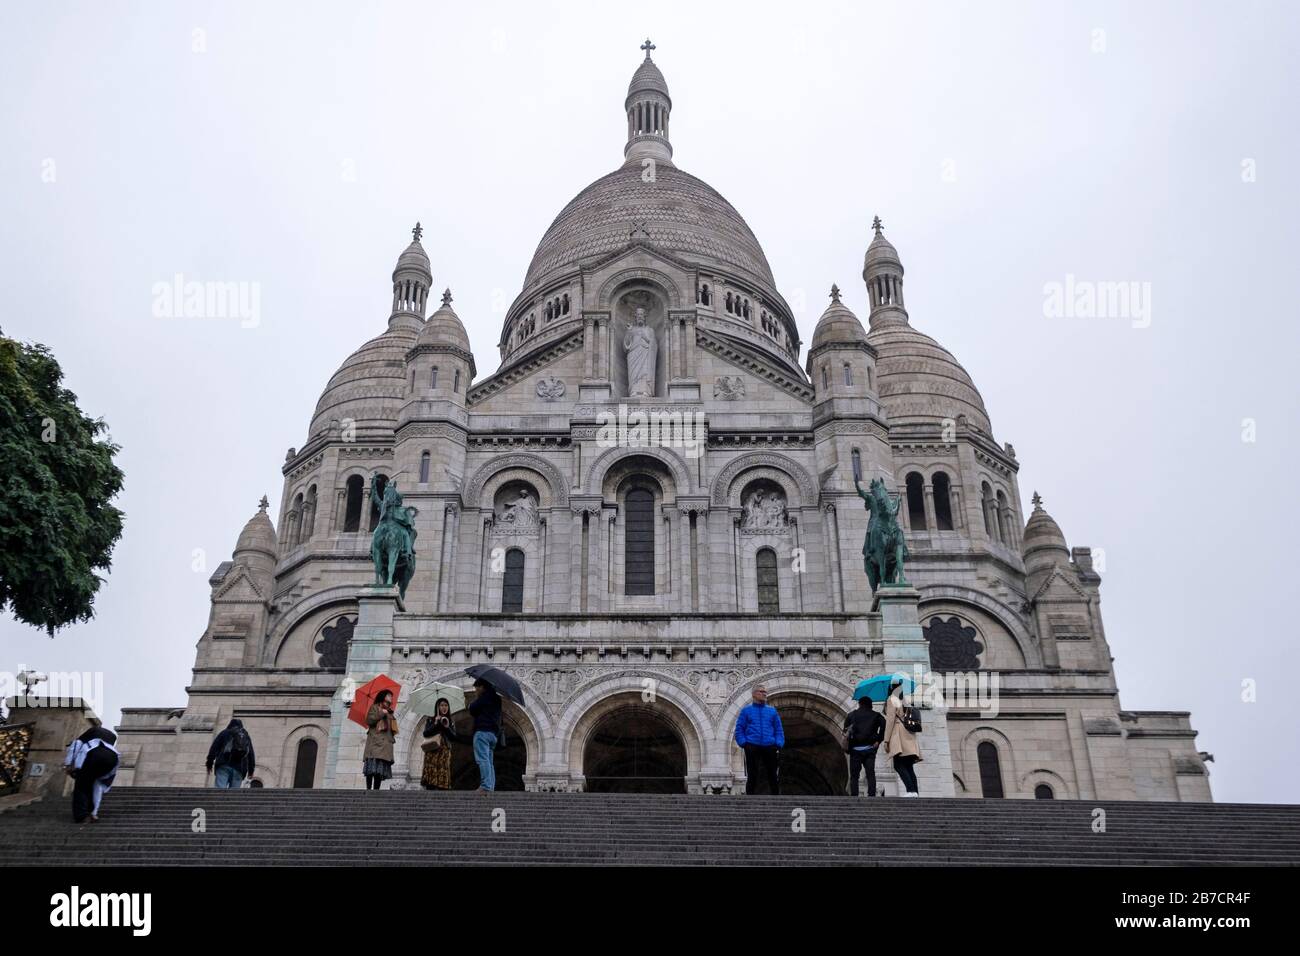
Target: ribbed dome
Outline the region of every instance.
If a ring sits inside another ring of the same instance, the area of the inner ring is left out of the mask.
[[[399,257],[394,272],[394,279],[401,271],[410,270],[421,272],[428,282],[432,282],[431,263],[419,240],[413,240]]]
[[[369,427],[393,428],[407,391],[406,353],[416,342],[417,332],[405,324],[395,323],[388,331],[364,344],[351,355],[331,378],[318,402],[309,432],[313,436],[329,426],[330,419],[352,419],[360,430]]]
[[[822,346],[832,344],[858,344],[867,342],[867,333],[856,315],[840,301],[838,288],[833,288],[831,302],[819,320],[814,332],[810,348],[810,353]]]
[[[450,289],[444,292],[442,305],[431,315],[418,335],[416,345],[421,346],[452,346],[470,352],[470,344],[467,333],[460,319],[450,305],[451,299]]]
[[[892,425],[907,424],[932,424],[965,415],[971,424],[990,435],[992,431],[984,403],[970,376],[951,354],[934,340],[901,321],[877,326],[868,333],[867,340],[878,352],[876,371],[878,392]]]
[[[716,266],[754,284],[779,301],[770,267],[754,234],[737,211],[708,184],[677,168],[660,162],[654,182],[643,182],[640,165],[625,166],[603,177],[584,189],[560,212],[539,243],[525,277],[524,292],[576,266],[580,261],[612,254],[638,241],[696,264]]]
[[[1041,498],[1035,491],[1033,498],[1034,508],[1026,524],[1022,540],[1022,553],[1028,565],[1063,563],[1069,561],[1069,551],[1065,537],[1058,524],[1043,508]]]
[[[269,555],[274,558],[277,552],[277,539],[275,531],[267,512],[267,501],[263,498],[259,511],[248,521],[238,537],[234,552],[237,557],[242,552],[258,552]]]
[[[670,95],[668,89],[665,78],[657,66],[647,55],[634,74],[629,86],[628,93],[629,98],[638,93],[649,91],[659,92],[666,96]]]
[[[896,249],[888,239],[878,232],[869,245],[864,258],[864,277],[869,266],[879,263],[887,263],[895,265],[901,270],[901,261]]]

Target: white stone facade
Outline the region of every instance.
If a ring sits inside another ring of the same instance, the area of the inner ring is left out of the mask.
[[[674,165],[667,129],[672,99],[648,52],[629,89],[626,163],[575,197],[545,234],[501,334],[501,368],[482,380],[450,295],[425,319],[434,274],[417,234],[395,268],[389,328],[350,356],[325,388],[304,444],[287,454],[278,522],[260,510],[212,579],[212,617],[200,641],[186,708],[123,712],[124,783],[201,785],[210,738],[237,715],[253,735],[264,785],[360,786],[360,729],[344,720],[342,683],[387,672],[409,691],[430,679],[458,682],[469,663],[490,662],[515,674],[526,688],[527,707],[507,709],[524,787],[575,790],[590,786],[589,743],[607,740],[622,715],[653,714],[684,753],[685,790],[739,793],[744,761],[731,739],[737,713],[759,681],[801,737],[811,789],[843,787],[835,736],[858,679],[906,666],[998,677],[997,715],[971,707],[926,710],[922,793],[980,796],[997,781],[1006,797],[1111,798],[1210,800],[1208,776],[1186,713],[1138,713],[1121,709],[1099,608],[1099,583],[1088,549],[1071,549],[1041,506],[1024,522],[1013,448],[996,442],[979,392],[953,356],[912,326],[904,306],[902,262],[877,225],[862,272],[872,306],[868,332],[834,293],[800,368],[801,335],[753,234],[721,195]],[[369,486],[376,475],[394,481],[417,516],[417,570],[403,603],[371,590]],[[854,489],[855,462],[863,484],[878,476],[899,494],[909,550],[906,588],[875,602],[861,564],[867,514]],[[631,398],[622,347],[639,309],[655,337],[653,396]],[[394,772],[399,786],[419,779],[418,722],[405,719]],[[637,414],[671,431],[671,441],[641,442],[608,423],[637,424]],[[878,774],[888,792],[898,789],[882,758]]]

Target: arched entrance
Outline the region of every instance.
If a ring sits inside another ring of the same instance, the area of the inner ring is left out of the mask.
[[[583,753],[583,773],[586,791],[601,793],[686,793],[687,754],[682,735],[659,707],[629,703],[610,711],[598,720],[587,735]]]
[[[844,795],[847,791],[848,776],[845,756],[840,746],[838,737],[843,718],[829,703],[800,693],[772,695],[769,700],[781,717],[785,738],[780,765],[780,787],[783,795]]]
[[[524,778],[527,761],[527,749],[524,735],[513,716],[507,713],[502,716],[505,728],[506,746],[495,748],[494,763],[496,778],[496,791],[525,791]],[[480,774],[473,755],[471,722],[462,711],[456,720],[457,731],[466,738],[466,743],[453,745],[451,774],[453,790],[477,790],[480,784]]]

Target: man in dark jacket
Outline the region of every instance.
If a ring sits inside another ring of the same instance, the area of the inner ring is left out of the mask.
[[[500,697],[491,685],[479,678],[473,685],[477,698],[467,707],[473,718],[473,754],[480,773],[480,791],[495,791],[494,751],[501,738],[501,720],[502,706]]]
[[[744,750],[746,761],[746,795],[753,794],[761,767],[767,779],[769,792],[774,795],[779,793],[779,755],[785,741],[782,723],[776,709],[766,703],[767,691],[761,684],[753,690],[751,704],[742,709],[738,717],[734,735],[735,742]]]
[[[875,797],[877,793],[875,773],[875,763],[878,746],[883,739],[886,722],[882,715],[874,711],[871,700],[865,697],[860,699],[858,709],[847,716],[844,722],[844,732],[847,738],[850,761],[850,796],[859,796],[859,774],[862,769],[866,772],[869,797]]]
[[[215,773],[215,787],[220,788],[239,789],[245,779],[254,773],[256,765],[252,741],[240,720],[232,719],[226,728],[216,736],[205,759],[208,773]]]

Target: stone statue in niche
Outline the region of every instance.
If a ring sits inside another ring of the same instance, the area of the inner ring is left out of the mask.
[[[788,521],[784,495],[778,490],[761,488],[752,492],[744,502],[741,523],[742,530],[754,532],[767,531],[782,532],[786,530]]]
[[[627,365],[628,397],[652,397],[655,393],[655,378],[657,345],[654,332],[647,324],[645,309],[637,306],[632,322],[625,335],[623,345]]]
[[[504,502],[501,512],[497,516],[497,522],[504,528],[511,530],[531,530],[536,528],[538,519],[537,504],[530,491],[525,488],[520,488],[516,500]]]

